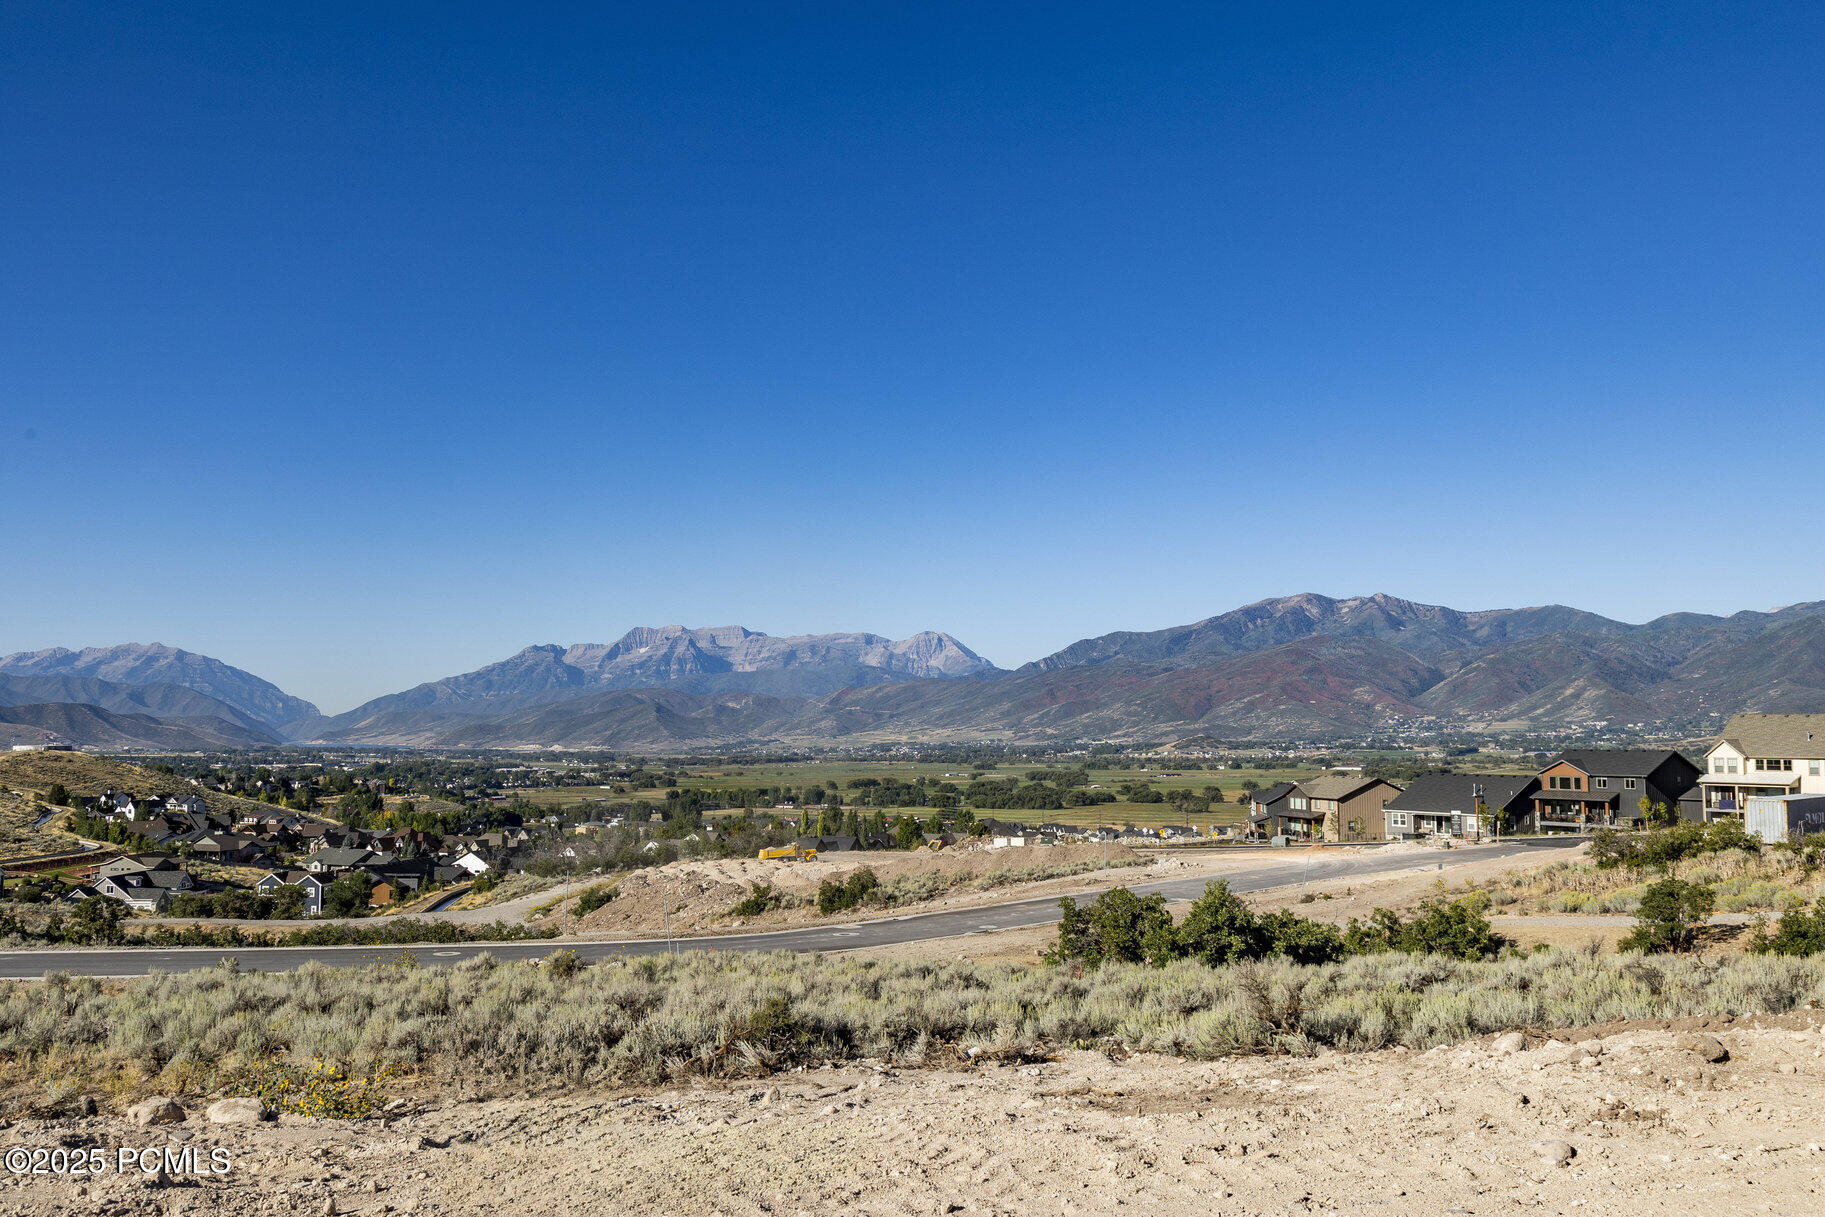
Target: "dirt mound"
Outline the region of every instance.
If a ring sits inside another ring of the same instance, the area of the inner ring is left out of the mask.
[[[1038,848],[993,849],[972,845],[937,851],[855,851],[825,854],[808,861],[741,859],[686,859],[629,874],[613,882],[617,897],[575,922],[580,933],[648,934],[664,932],[668,923],[673,933],[755,927],[755,918],[737,921],[729,911],[760,883],[782,897],[785,907],[766,914],[764,924],[796,924],[818,917],[809,904],[824,881],[842,881],[858,871],[869,868],[884,885],[899,880],[930,879],[924,887],[945,893],[982,891],[985,884],[992,885],[1001,899],[1014,898],[999,881],[1021,871],[1075,869],[1087,874],[1107,862],[1117,868],[1137,857],[1127,848],[1081,845]],[[568,930],[574,898],[556,912]],[[1111,873],[1148,873],[1137,866]],[[885,911],[862,908],[850,916]]]

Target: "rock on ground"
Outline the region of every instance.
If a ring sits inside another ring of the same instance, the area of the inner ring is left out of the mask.
[[[128,1109],[128,1117],[135,1125],[152,1126],[180,1123],[188,1119],[185,1109],[174,1100],[165,1096],[155,1096],[135,1104]]]
[[[598,1090],[484,1101],[440,1098],[429,1082],[407,1082],[425,1110],[386,1122],[306,1120],[142,1126],[119,1116],[19,1121],[6,1131],[12,1145],[166,1146],[228,1153],[234,1165],[225,1175],[172,1172],[170,1189],[155,1188],[156,1174],[107,1175],[89,1180],[0,1175],[0,1213],[39,1217],[73,1213],[260,1216],[289,1212],[446,1215],[616,1212],[739,1217],[807,1213],[906,1217],[960,1204],[967,1213],[1054,1217],[1129,1212],[1175,1217],[1324,1213],[1626,1213],[1630,1217],[1687,1217],[1690,1213],[1825,1212],[1825,1137],[1825,1015],[1810,1013],[1732,1025],[1728,1062],[1703,1061],[1665,1026],[1605,1028],[1598,1069],[1580,1068],[1591,1033],[1559,1036],[1525,1052],[1494,1056],[1484,1042],[1413,1051],[1204,1061],[1072,1051],[1042,1063],[999,1064],[990,1056],[931,1069],[856,1066],[723,1081],[685,1080],[658,1090]]]

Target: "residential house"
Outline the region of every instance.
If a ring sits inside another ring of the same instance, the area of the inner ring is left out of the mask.
[[[1258,789],[1250,795],[1248,823],[1252,834],[1264,836],[1272,835],[1280,813],[1289,809],[1288,801],[1298,788],[1294,782],[1280,782],[1264,789]]]
[[[176,869],[178,865],[175,856],[162,853],[140,853],[120,856],[100,864],[96,870],[97,877],[113,877],[164,869]]]
[[[329,880],[321,875],[302,870],[271,871],[255,882],[254,891],[264,895],[273,895],[283,886],[297,886],[303,891],[303,915],[316,916],[322,912],[324,896],[329,886]]]
[[[120,901],[137,910],[151,912],[162,911],[168,904],[172,895],[201,890],[194,877],[167,859],[161,859],[160,865],[140,869],[120,870],[110,874],[99,874],[93,885],[96,895]]]
[[[1478,837],[1512,829],[1532,813],[1532,794],[1538,789],[1539,779],[1534,774],[1514,775],[1457,773],[1424,775],[1417,778],[1384,806],[1385,836],[1399,840],[1431,836]]]
[[[1732,716],[1706,754],[1698,781],[1702,799],[1697,813],[1704,819],[1741,818],[1745,798],[1793,794],[1825,794],[1825,714],[1775,714],[1745,713]]]
[[[1383,810],[1388,802],[1400,794],[1401,788],[1383,779],[1366,777],[1359,773],[1346,776],[1328,774],[1300,781],[1296,786],[1309,800],[1308,810],[1323,817],[1319,822],[1324,840],[1350,842],[1382,839],[1385,826]]]
[[[196,856],[224,863],[243,864],[252,863],[264,855],[264,849],[251,837],[223,832],[210,832],[201,834],[188,842],[191,850]]]
[[[332,875],[361,867],[378,860],[377,855],[363,847],[326,847],[315,851],[303,860],[303,868],[313,873]]]
[[[819,853],[850,852],[858,848],[857,838],[849,835],[836,834],[825,836],[802,836],[795,839],[795,847],[802,849],[816,849]]]
[[[1036,832],[1022,830],[1018,831],[1003,831],[992,834],[989,839],[989,849],[1005,848],[1021,848],[1035,846],[1040,843],[1040,835]]]
[[[1642,800],[1677,810],[1682,796],[1698,782],[1699,769],[1674,750],[1628,749],[1581,749],[1564,752],[1539,773],[1539,787],[1530,796],[1533,806],[1530,828],[1537,832],[1580,831],[1603,826],[1631,826],[1643,820]]]
[[[1251,800],[1251,807],[1259,808],[1249,818],[1252,827],[1256,828],[1260,835],[1298,840],[1318,840],[1321,836],[1326,812],[1312,809],[1311,799],[1300,783],[1279,783],[1265,791],[1258,792]]]
[[[442,860],[444,864],[461,870],[472,876],[482,874],[490,869],[490,863],[473,849],[466,849],[460,853]]]

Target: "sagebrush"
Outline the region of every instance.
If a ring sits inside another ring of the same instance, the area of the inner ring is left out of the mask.
[[[1217,968],[1184,958],[1160,968],[1111,962],[1099,968],[841,960],[791,955],[699,954],[629,958],[590,966],[501,963],[486,957],[449,968],[306,966],[294,972],[266,974],[220,969],[115,981],[59,976],[0,989],[0,1059],[19,1081],[71,1081],[111,1093],[211,1091],[252,1070],[327,1062],[352,1077],[402,1069],[469,1089],[658,1080],[679,1075],[760,1073],[790,1065],[871,1058],[905,1063],[959,1059],[972,1046],[992,1054],[1039,1055],[1076,1045],[1158,1051],[1200,1057],[1242,1052],[1425,1047],[1516,1027],[1572,1027],[1616,1019],[1782,1012],[1825,997],[1825,961],[1768,954],[1708,960],[1686,956],[1610,956],[1562,949],[1476,961],[1385,952],[1321,966],[1277,959]]]

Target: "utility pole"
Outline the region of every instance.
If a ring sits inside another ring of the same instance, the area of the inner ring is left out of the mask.
[[[575,905],[571,898],[577,860],[573,844],[570,848],[570,858],[566,873],[565,901],[570,911],[571,928],[574,935],[577,922],[577,913]]]

